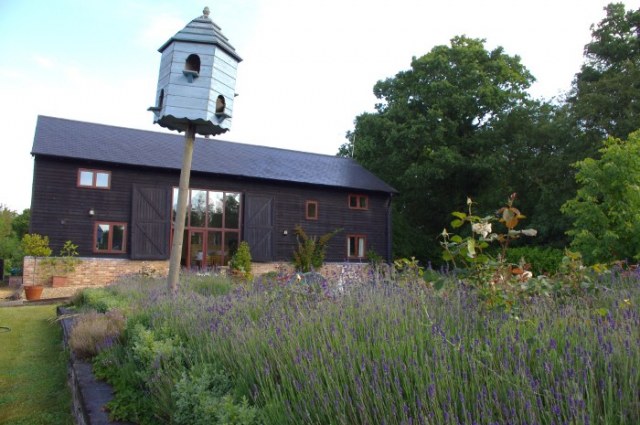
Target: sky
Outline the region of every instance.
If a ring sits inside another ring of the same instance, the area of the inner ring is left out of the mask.
[[[608,1],[594,0],[393,0],[324,0],[318,3],[296,0],[68,0],[0,0],[0,204],[18,212],[30,207],[33,167],[31,152],[37,117],[41,115],[161,132],[169,131],[153,124],[153,114],[146,109],[154,104],[161,53],[156,50],[209,6],[212,18],[242,58],[237,76],[232,129],[218,138],[235,142],[335,155],[358,114],[373,111],[376,100],[372,91],[374,84],[409,68],[412,57],[421,57],[438,45],[447,45],[454,36],[462,35],[484,39],[488,51],[502,45],[506,54],[517,56],[536,79],[529,92],[533,98],[550,99],[568,91],[583,61],[583,48],[591,39],[590,26],[601,21]],[[640,0],[623,1],[627,9],[640,7]]]

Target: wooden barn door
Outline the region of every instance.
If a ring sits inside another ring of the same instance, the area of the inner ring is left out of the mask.
[[[168,188],[149,187],[133,185],[132,204],[131,241],[131,258],[135,260],[160,260],[169,258],[170,246],[170,231],[171,193]]]
[[[244,233],[245,239],[249,244],[251,252],[252,260],[262,262],[273,260],[273,207],[274,201],[272,197],[250,194],[246,194],[244,209],[245,214]]]

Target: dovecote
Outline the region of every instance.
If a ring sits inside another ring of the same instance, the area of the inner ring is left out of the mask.
[[[158,49],[162,54],[159,73],[155,105],[148,109],[154,113],[154,123],[171,130],[186,131],[190,124],[194,126],[196,134],[207,135],[217,135],[228,131],[231,125],[234,104],[237,67],[241,59],[220,29],[209,17],[209,8],[204,8],[202,16],[194,19],[183,29],[177,33]]]

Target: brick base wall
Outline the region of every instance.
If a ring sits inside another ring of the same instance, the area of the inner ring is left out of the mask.
[[[78,258],[80,260],[74,271],[68,275],[66,287],[78,287],[103,286],[115,282],[120,276],[135,274],[142,274],[164,276],[168,276],[169,260],[155,261],[136,261],[125,259],[93,258]],[[34,257],[25,257],[23,268],[23,283],[27,285],[36,284],[43,285],[46,287],[51,287],[51,277],[45,268],[40,265],[41,258],[34,268]]]
[[[60,296],[67,296],[82,288],[104,286],[117,281],[121,276],[140,274],[164,277],[168,276],[169,261],[137,261],[126,259],[92,258],[87,257],[79,258],[79,262],[74,271],[68,275],[68,279],[64,287],[53,287],[50,274],[45,267],[40,264],[40,258],[34,274],[34,257],[25,257],[23,268],[23,284],[28,285],[37,284],[45,286],[45,298]],[[368,263],[327,263],[317,271],[331,282],[367,282],[373,274],[371,267]],[[294,268],[290,263],[275,262],[271,263],[252,263],[252,274],[256,277],[269,272],[277,272],[292,275],[296,272]]]
[[[325,263],[317,272],[321,274],[330,281],[342,278],[343,281],[360,281],[367,280],[373,273],[372,266],[368,263]],[[274,271],[286,274],[291,274],[295,273],[295,269],[291,264],[285,263],[252,263],[252,275],[257,276],[265,273]]]

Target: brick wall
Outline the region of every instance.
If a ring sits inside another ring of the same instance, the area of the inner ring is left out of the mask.
[[[68,280],[64,287],[71,288],[81,288],[95,286],[103,286],[117,281],[119,277],[134,274],[140,274],[167,277],[169,265],[169,260],[157,261],[136,261],[125,259],[118,259],[81,257],[79,262],[74,271],[68,275]],[[372,272],[370,265],[366,263],[326,263],[318,272],[331,281],[341,280],[346,282],[367,280]],[[293,275],[295,271],[294,267],[289,263],[276,262],[272,263],[252,263],[252,275],[257,276],[272,271]],[[25,257],[23,271],[23,283],[30,286],[34,280],[34,257]],[[51,287],[51,277],[45,266],[41,265],[39,258],[36,270],[35,282],[46,287]]]
[[[317,271],[330,281],[338,280],[341,276],[343,281],[368,281],[372,275],[373,271],[369,263],[326,263]],[[275,271],[292,275],[295,271],[294,267],[290,264],[286,263],[252,263],[252,273],[255,277],[268,272]]]
[[[169,260],[155,261],[134,261],[126,259],[92,258],[84,258],[79,258],[80,262],[76,267],[74,271],[68,275],[67,287],[78,287],[103,286],[111,283],[117,280],[120,276],[143,273],[161,276],[165,276],[168,274]],[[30,285],[34,283],[51,287],[51,278],[50,273],[39,263],[43,259],[39,259],[35,271],[35,281],[34,278],[34,257],[25,257],[23,268],[23,284]]]

